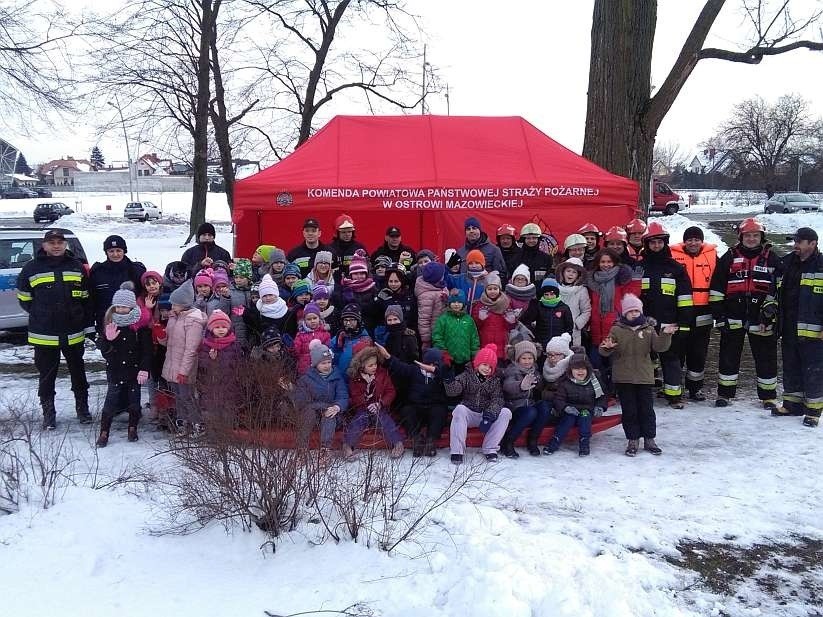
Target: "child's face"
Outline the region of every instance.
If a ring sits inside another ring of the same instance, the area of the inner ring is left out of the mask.
[[[216,291],[219,296],[224,297],[229,297],[231,294],[231,290],[227,284],[221,284],[216,287]]]
[[[588,370],[584,367],[576,367],[571,369],[571,373],[574,379],[579,380],[584,380],[588,374]]]
[[[500,287],[496,285],[488,285],[486,288],[486,294],[490,299],[495,300],[500,296],[501,292]]]
[[[280,342],[276,342],[266,347],[265,350],[269,353],[273,354],[277,354],[280,352],[282,345]]]
[[[178,315],[185,311],[187,307],[184,305],[176,304],[172,304],[171,311],[173,314]]]
[[[273,294],[268,294],[261,296],[261,300],[263,304],[272,304],[276,302],[278,298],[279,297]]]
[[[316,368],[318,372],[322,375],[327,375],[331,373],[332,369],[332,360],[328,359],[325,359],[317,364]]]
[[[386,317],[386,323],[388,326],[400,324],[401,320],[396,316],[398,315],[391,314]]]
[[[311,300],[311,294],[307,292],[299,294],[296,298],[296,301],[302,305],[304,305],[308,304]]]
[[[367,275],[365,272],[358,271],[351,274],[351,279],[356,282],[361,282],[367,279]],[[383,276],[377,269],[378,275]],[[385,268],[383,268],[383,275],[385,272]]]
[[[572,284],[576,282],[579,276],[579,272],[576,268],[568,267],[563,269],[563,276],[564,282],[568,284]]]
[[[449,271],[454,274],[458,274],[460,271],[460,264],[458,263],[459,264],[453,266],[449,268]]]
[[[598,266],[600,270],[605,272],[611,270],[615,265],[613,259],[608,255],[603,255],[600,260]]]
[[[211,286],[205,284],[201,284],[196,286],[198,296],[206,298],[211,296],[212,290]]]
[[[212,333],[215,338],[222,338],[226,336],[229,331],[229,327],[223,324],[219,324],[212,328]]]
[[[248,288],[250,282],[248,278],[240,275],[234,276],[234,281],[237,288]]]
[[[275,262],[271,264],[271,271],[277,274],[279,274],[283,272],[286,266],[285,262]]]
[[[523,353],[518,360],[518,366],[522,369],[528,370],[532,368],[535,364],[535,360],[534,356],[530,353]]]
[[[606,243],[607,248],[609,248],[613,250],[619,254],[622,254],[625,248],[624,243],[619,240],[611,240]]]
[[[342,319],[342,323],[345,329],[352,330],[356,328],[358,324],[357,319],[350,317],[346,317]]]
[[[153,278],[147,278],[144,283],[144,287],[146,291],[149,295],[155,295],[159,294],[161,286],[159,282]]]
[[[431,262],[432,261],[430,257],[427,255],[426,255],[419,257],[417,261],[419,267],[423,268],[422,267],[426,264]]]
[[[586,240],[586,245],[589,250],[593,250],[597,245],[598,236],[594,234],[586,234],[584,236]]]
[[[477,372],[483,376],[487,377],[492,374],[492,368],[489,364],[485,363],[481,363],[477,368]]]
[[[324,277],[328,275],[331,268],[329,263],[320,263],[315,264],[315,269],[318,274]]]
[[[284,276],[284,280],[285,284],[290,288],[293,287],[294,283],[298,280],[298,277],[292,274]]]
[[[472,272],[481,272],[484,270],[484,266],[482,264],[478,263],[470,263],[467,265],[467,269]]]
[[[641,313],[641,311],[634,309],[627,311],[624,316],[627,320],[632,321],[640,317]]]
[[[455,313],[462,313],[463,311],[463,303],[460,301],[453,301],[449,303],[449,308]]]
[[[256,251],[255,251],[251,258],[251,263],[252,261],[253,266],[257,267],[264,263],[264,260],[262,256]]]
[[[402,286],[402,282],[394,271],[388,278],[387,283],[388,288],[394,292],[397,292]]]
[[[304,316],[304,321],[307,327],[312,330],[316,330],[320,325],[320,320],[319,316],[314,313],[310,313]]]
[[[114,306],[114,313],[121,315],[123,315],[127,314],[132,310],[128,307],[124,306],[116,306],[118,305]]]
[[[321,310],[325,310],[328,306],[330,301],[329,298],[319,298],[314,300],[314,301],[318,306]]]
[[[547,361],[550,367],[555,367],[561,361],[562,361],[565,356],[563,353],[551,352],[547,352]]]
[[[512,279],[512,284],[517,287],[527,287],[529,284],[529,279],[525,275],[519,274]]]
[[[361,369],[361,373],[368,375],[375,375],[377,371],[378,367],[377,358],[373,357],[369,357],[364,363]]]
[[[382,266],[377,266],[375,269],[375,275],[379,277],[385,277],[386,267],[381,265]],[[359,280],[353,274],[353,280]]]
[[[571,247],[568,249],[569,257],[574,257],[582,259],[585,253],[586,245],[577,245]]]
[[[542,296],[545,299],[553,299],[557,297],[557,295],[553,289],[545,289],[547,290],[543,291]]]
[[[169,320],[168,319],[172,311],[171,309],[162,309],[161,307],[160,312],[160,319],[163,321]]]

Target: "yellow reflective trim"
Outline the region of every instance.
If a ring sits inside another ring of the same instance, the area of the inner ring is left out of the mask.
[[[81,282],[83,278],[79,275],[71,275],[64,273],[62,279],[65,282]]]
[[[55,282],[55,277],[53,273],[47,273],[45,274],[37,274],[30,277],[29,279],[31,287],[34,287],[40,284],[47,283]]]
[[[82,332],[78,335],[72,335],[68,337],[68,344],[71,345],[79,344],[84,342],[85,336]]]
[[[682,386],[677,386],[665,384],[663,388],[663,393],[668,396],[678,396],[682,394]]]
[[[26,292],[18,291],[17,296],[18,299],[22,301],[31,301],[32,297],[30,293]]]
[[[29,333],[28,338],[28,343],[33,345],[48,346],[59,346],[59,337],[53,337],[46,335],[41,335],[33,334]]]
[[[72,297],[79,298],[87,298],[89,297],[89,293],[88,291],[80,290],[72,290]]]

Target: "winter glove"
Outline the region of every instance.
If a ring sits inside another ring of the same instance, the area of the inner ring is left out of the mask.
[[[232,315],[238,316],[242,316],[244,314],[245,310],[245,306],[241,305],[240,305],[233,307],[231,310]]]
[[[580,412],[576,407],[568,405],[564,408],[564,412],[567,414],[575,416],[579,416]]]
[[[536,374],[532,373],[528,373],[522,378],[520,385],[521,390],[527,391],[534,387],[537,383],[538,379]]]
[[[176,380],[178,384],[182,384],[183,385],[188,384],[188,377],[187,375],[178,373],[176,377]]]
[[[138,372],[137,377],[137,381],[139,385],[143,385],[148,381],[149,375],[147,371],[142,371],[142,370]]]
[[[390,289],[386,288],[381,290],[378,294],[378,299],[386,301],[392,299],[393,295]]]
[[[602,416],[604,412],[604,408],[599,406],[595,406],[593,410],[593,416],[596,417],[600,417]]]
[[[450,270],[454,267],[460,264],[463,261],[456,251],[446,263],[446,268]]]
[[[154,323],[152,326],[152,333],[156,341],[164,340],[167,338],[165,326],[161,323]]]
[[[482,321],[486,320],[488,318],[489,312],[485,307],[483,307],[479,309],[478,314],[479,319]]]

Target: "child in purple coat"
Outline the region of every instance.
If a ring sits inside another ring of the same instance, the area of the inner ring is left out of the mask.
[[[198,353],[198,374],[197,387],[200,394],[200,403],[206,418],[215,421],[222,413],[229,412],[234,417],[239,402],[237,381],[243,356],[242,348],[233,331],[230,317],[218,308],[209,316],[206,327],[206,332]]]

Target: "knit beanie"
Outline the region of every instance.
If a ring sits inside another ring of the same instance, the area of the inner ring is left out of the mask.
[[[157,303],[160,310],[170,310],[171,306],[170,293],[164,293],[159,296]]]
[[[332,253],[329,251],[318,251],[315,256],[314,261],[315,265],[319,263],[325,263],[331,265],[332,263]]]
[[[565,356],[570,356],[572,353],[570,347],[570,343],[572,339],[569,334],[564,332],[563,334],[551,338],[546,345],[546,353],[561,353]]]
[[[318,305],[314,302],[310,302],[304,307],[303,312],[303,318],[310,314],[314,314],[320,317],[321,315],[321,311]]]
[[[127,246],[125,240],[121,236],[117,235],[109,235],[104,241],[103,245],[104,251],[114,248],[122,249],[124,253],[127,253]]]
[[[271,263],[271,257],[273,252],[277,247],[273,245],[259,245],[255,251],[255,253],[259,254],[263,259],[267,263]]]
[[[527,353],[531,353],[535,360],[538,358],[538,354],[536,345],[532,342],[527,340],[523,340],[514,345],[514,361],[518,362],[521,356]]]
[[[424,265],[422,269],[422,277],[425,282],[433,285],[442,281],[445,275],[445,265],[433,261]]]
[[[478,263],[485,267],[486,261],[484,254],[480,250],[475,249],[468,252],[465,260],[467,265],[473,263]]]
[[[368,275],[368,264],[366,259],[362,257],[355,255],[352,259],[349,266],[349,275],[360,272]]]
[[[261,345],[265,348],[273,345],[282,342],[281,334],[277,327],[274,326],[270,326],[262,333],[261,338]]]
[[[403,311],[402,307],[398,305],[389,305],[386,309],[384,314],[385,320],[391,315],[395,316],[402,322],[404,318]]]
[[[210,287],[214,287],[213,274],[213,270],[209,269],[200,270],[195,276],[194,281],[195,286],[203,285],[207,285]]]
[[[443,354],[441,350],[433,347],[426,350],[423,354],[422,359],[422,363],[434,365],[440,367],[442,363],[443,358]]]
[[[447,304],[451,305],[450,304],[454,302],[461,302],[465,308],[467,301],[466,293],[461,289],[457,289],[457,292],[450,295],[447,300]]]
[[[626,315],[629,311],[633,310],[637,310],[643,313],[643,304],[641,300],[637,296],[633,294],[628,293],[623,296],[621,304],[621,314]]]
[[[142,274],[140,279],[141,283],[144,287],[147,280],[152,279],[161,285],[162,285],[163,281],[163,276],[155,271],[147,271]]]
[[[584,265],[581,259],[576,257],[570,257],[560,264],[559,271],[561,274],[564,269],[568,267],[575,267],[578,269],[585,270]]]
[[[569,373],[572,369],[579,368],[586,368],[591,374],[592,366],[588,357],[585,353],[577,353],[572,355],[569,361],[568,367]]]
[[[433,251],[424,248],[419,251],[416,256],[418,261],[421,257],[428,257],[432,261],[436,261],[436,255]]]
[[[356,319],[360,324],[362,321],[362,315],[360,307],[357,303],[350,303],[346,304],[342,311],[341,315],[341,319],[352,318]]]
[[[186,281],[178,287],[178,288],[171,292],[170,297],[170,302],[174,305],[178,305],[187,307],[191,307],[194,302],[195,294],[194,287]]]
[[[529,269],[526,264],[519,264],[515,269],[510,279],[513,283],[515,276],[524,276],[529,282],[531,279],[531,274]]]
[[[303,294],[311,294],[312,290],[311,282],[305,279],[300,279],[293,284],[292,291],[292,296],[293,298]],[[262,289],[261,294],[262,296]]]
[[[556,295],[560,296],[560,288],[557,280],[552,277],[547,277],[542,280],[541,286],[541,295],[548,290],[553,290]]]
[[[283,274],[284,277],[291,276],[296,276],[300,279],[301,273],[300,269],[298,265],[294,263],[287,263],[284,269]]]
[[[698,239],[704,242],[704,234],[703,230],[699,227],[695,226],[691,226],[683,232],[683,240],[684,242],[690,239]]]
[[[259,284],[259,294],[261,298],[267,295],[273,295],[279,298],[279,289],[277,285],[269,274],[265,274]]]
[[[215,227],[211,223],[205,222],[198,227],[196,235],[197,240],[199,243],[200,236],[204,234],[209,234],[213,236],[217,236],[216,235]]]
[[[473,360],[473,366],[476,370],[481,364],[488,364],[492,369],[492,371],[496,370],[498,361],[497,354],[497,346],[493,343],[489,343],[480,349],[476,354]]]
[[[564,244],[564,250],[568,250],[571,246],[586,245],[587,243],[586,239],[583,235],[575,233],[570,235],[565,239]]]
[[[279,248],[275,248],[271,254],[269,263],[286,263],[286,255],[284,251]]]
[[[221,310],[216,308],[211,314],[208,319],[206,328],[210,333],[213,329],[219,325],[223,325],[231,329],[231,321],[228,315]]]
[[[121,284],[119,289],[113,294],[111,306],[121,306],[131,308],[137,307],[136,298],[134,292],[134,284],[130,281],[126,281]]]
[[[318,283],[313,286],[312,291],[312,301],[315,301],[323,299],[330,299],[331,295],[328,287],[322,283]]]
[[[331,350],[318,339],[313,339],[309,345],[309,349],[311,365],[315,369],[318,364],[324,360],[332,360],[334,356]]]
[[[495,285],[502,290],[503,289],[500,277],[498,273],[495,271],[487,274],[485,283],[486,287],[491,285]]]
[[[387,268],[391,266],[392,262],[390,257],[386,255],[380,255],[374,259],[374,268],[376,269],[380,267]]]
[[[481,224],[477,218],[472,216],[465,219],[464,224],[464,229],[471,227],[475,227],[479,229],[481,228]]]
[[[241,258],[237,258],[234,263],[234,268],[232,271],[234,276],[244,277],[251,280],[252,276],[252,265],[250,259]]]
[[[222,285],[229,286],[229,280],[228,276],[225,271],[221,270],[216,270],[212,276],[214,287],[216,288]]]

